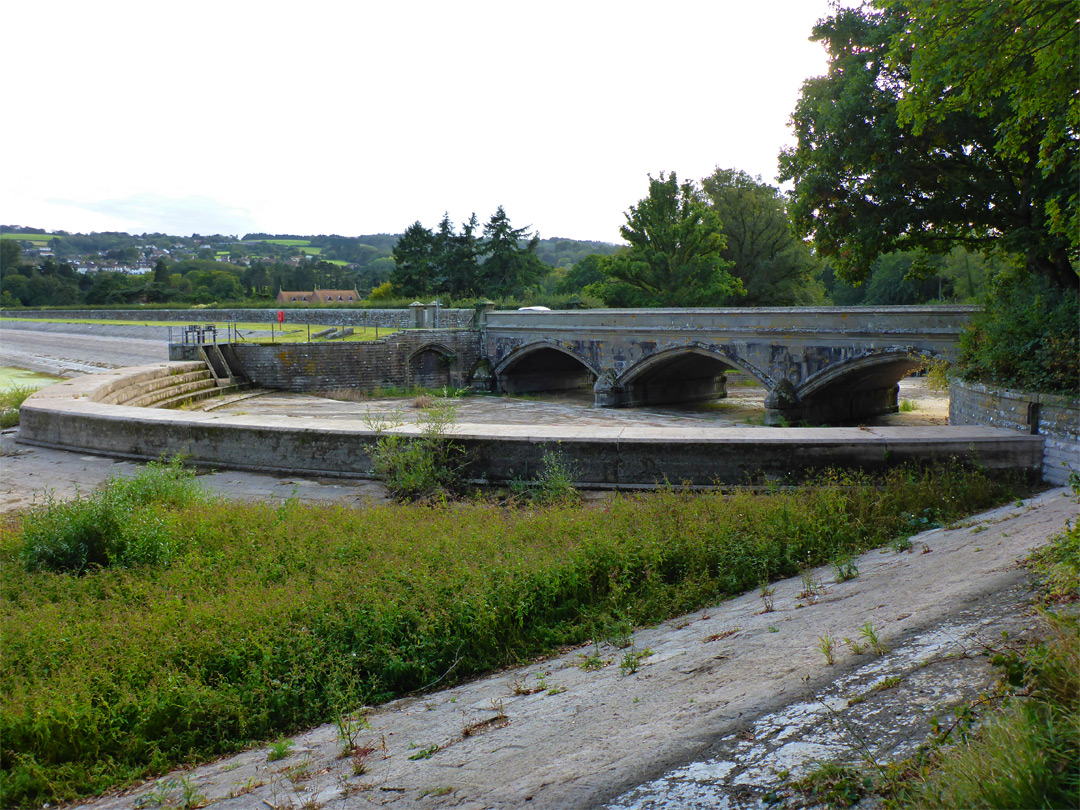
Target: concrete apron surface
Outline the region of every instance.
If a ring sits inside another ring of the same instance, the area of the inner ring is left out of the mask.
[[[703,611],[633,633],[633,647],[590,646],[451,688],[390,702],[367,712],[370,728],[357,735],[363,768],[346,755],[335,726],[323,726],[298,735],[287,757],[270,763],[266,746],[166,777],[86,807],[129,808],[195,790],[215,808],[285,807],[630,808],[750,808],[789,794],[784,780],[806,772],[821,760],[903,757],[930,734],[929,718],[985,690],[997,677],[979,653],[1006,629],[1013,637],[1034,627],[1039,621],[1027,604],[1028,574],[1016,563],[1077,517],[1077,501],[1064,489],[1054,489],[1032,499],[983,513],[951,529],[938,529],[915,536],[911,551],[877,550],[857,558],[858,578],[838,583],[831,567],[813,570],[814,594],[800,578],[776,583],[769,612],[760,593],[749,593]],[[867,644],[859,631],[869,621],[887,650],[855,654],[843,638]],[[837,640],[834,665],[828,665],[819,645],[825,635]],[[635,673],[619,666],[629,651],[644,655]],[[586,671],[581,663],[596,656],[604,666]]]
[[[461,421],[446,434],[464,446],[469,476],[495,483],[534,476],[542,468],[544,454],[555,449],[578,472],[577,481],[582,486],[625,488],[650,487],[664,481],[705,485],[718,483],[741,484],[763,475],[773,480],[828,466],[851,466],[875,469],[901,462],[960,457],[993,468],[1039,470],[1042,458],[1042,437],[988,427],[854,428],[714,428],[698,426],[477,424]],[[52,385],[32,395],[21,407],[20,441],[39,446],[140,459],[182,454],[194,464],[290,474],[367,477],[372,467],[371,448],[378,435],[364,419],[324,419],[299,416],[171,410],[108,404],[100,400],[142,378],[166,379],[184,364],[158,364],[110,371]],[[409,436],[421,432],[414,423],[393,429]]]

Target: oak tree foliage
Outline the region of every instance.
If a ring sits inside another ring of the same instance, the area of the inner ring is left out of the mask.
[[[747,294],[737,303],[747,306],[784,306],[817,304],[823,300],[823,289],[816,277],[820,264],[808,246],[793,234],[786,208],[787,199],[779,189],[736,169],[718,169],[702,181],[702,190],[721,222],[726,243],[722,256],[731,262],[730,273],[742,282]]]
[[[795,181],[790,210],[796,232],[811,237],[819,255],[832,261],[840,277],[853,282],[866,278],[877,255],[899,249],[921,249],[945,255],[958,245],[978,250],[1002,249],[1024,256],[1028,269],[1048,277],[1059,287],[1077,288],[1078,233],[1064,224],[1075,218],[1078,146],[1075,118],[1075,86],[1066,93],[1064,106],[1045,101],[1046,116],[1025,96],[1042,75],[1050,75],[1056,87],[1059,70],[1044,67],[1057,58],[1075,81],[1077,45],[1075,3],[994,3],[878,0],[858,8],[839,10],[816,25],[813,38],[824,43],[829,55],[828,75],[806,81],[791,120],[798,144],[780,154],[781,179]],[[955,28],[953,6],[959,14],[1010,6],[1006,22],[991,13],[978,18],[979,25],[998,36],[1003,62],[982,64],[991,52]],[[1073,35],[1035,34],[1029,29],[1044,22],[1060,32],[1072,25]],[[957,34],[945,44],[934,41],[946,27]],[[1071,7],[1063,16],[1051,11],[1058,5]],[[964,81],[973,82],[971,91],[956,88]]]

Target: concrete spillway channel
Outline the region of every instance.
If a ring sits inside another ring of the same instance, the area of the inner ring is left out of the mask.
[[[665,483],[698,485],[741,484],[755,480],[783,480],[786,475],[832,466],[878,469],[897,463],[957,457],[991,469],[1040,470],[1043,437],[978,426],[908,427],[786,428],[747,427],[736,430],[704,426],[570,425],[508,425],[459,422],[449,435],[465,448],[470,477],[495,483],[526,477],[541,467],[544,453],[557,449],[578,473],[579,486],[632,489]],[[371,474],[370,448],[378,436],[363,419],[327,419],[180,410],[120,403],[150,402],[144,392],[168,389],[199,370],[197,363],[166,362],[103,372],[59,383],[32,395],[21,407],[21,443],[125,458],[150,459],[181,454],[195,464],[233,469],[364,478]],[[393,429],[409,436],[419,433],[415,424]]]

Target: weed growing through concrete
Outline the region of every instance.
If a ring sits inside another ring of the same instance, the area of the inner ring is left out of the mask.
[[[440,745],[434,744],[428,747],[423,748],[408,757],[409,761],[417,761],[429,759],[440,750]],[[409,748],[416,748],[415,744],[411,744]]]
[[[880,640],[877,629],[873,625],[871,621],[867,621],[860,629],[859,634],[862,639],[866,642],[876,655],[883,655],[888,652],[888,647]]]
[[[845,637],[842,642],[848,646],[853,655],[863,655],[865,651],[864,647],[859,643],[849,638]]]
[[[268,762],[279,761],[289,756],[295,744],[292,740],[282,737],[270,744],[267,759]]]
[[[766,582],[761,584],[759,594],[763,603],[763,613],[770,613],[774,611],[774,604],[773,597],[776,589]]]
[[[859,575],[857,564],[854,557],[851,553],[845,552],[834,557],[832,564],[834,569],[836,582],[841,583],[857,578]]]
[[[515,498],[543,505],[565,504],[576,502],[581,498],[574,484],[579,474],[576,465],[566,459],[563,453],[557,450],[545,450],[542,456],[540,469],[535,478],[526,480],[522,479],[514,479],[510,481],[510,491]]]
[[[342,757],[350,756],[358,746],[360,735],[365,731],[371,730],[370,724],[362,710],[360,714],[346,715],[341,713],[335,714],[334,723],[339,739],[342,744]]]
[[[629,648],[624,653],[620,662],[620,668],[621,674],[625,676],[631,674],[636,673],[640,667],[641,661],[654,653],[649,647],[638,651],[632,643]]]
[[[803,588],[796,596],[797,599],[805,599],[811,604],[815,604],[819,596],[827,593],[827,590],[818,578],[808,571],[803,571],[800,575]]]
[[[597,653],[590,655],[580,654],[579,657],[581,660],[577,666],[584,671],[595,671],[604,668],[609,663]]]
[[[827,664],[832,666],[835,662],[835,646],[834,641],[830,635],[826,635],[819,637],[819,648],[825,658]]]
[[[205,796],[199,791],[197,784],[187,777],[159,782],[156,788],[141,797],[133,805],[136,810],[158,807],[176,808],[180,810],[195,810],[204,806],[208,803]]]
[[[869,692],[879,692],[894,688],[899,685],[902,679],[898,674],[893,676],[888,676],[876,683],[870,688]]]
[[[447,437],[456,420],[457,406],[451,399],[436,398],[422,410],[417,420],[421,433],[419,438],[388,432],[401,424],[399,415],[366,414],[365,423],[378,435],[371,451],[374,475],[384,482],[395,497],[404,501],[444,498],[462,491],[464,484],[463,475],[464,449]]]
[[[514,681],[511,685],[511,693],[515,696],[526,696],[542,692],[547,690],[546,680],[543,673],[538,674],[534,685],[530,686],[528,683],[529,673],[526,672],[522,678]]]

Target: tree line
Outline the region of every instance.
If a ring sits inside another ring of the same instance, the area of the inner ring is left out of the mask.
[[[433,229],[415,221],[400,237],[381,235],[379,244],[332,236],[302,237],[320,254],[294,267],[271,256],[236,267],[243,257],[289,236],[251,233],[227,252],[199,254],[200,264],[170,263],[171,270],[142,279],[79,278],[53,262],[30,269],[9,257],[0,264],[0,295],[5,306],[130,297],[141,300],[232,301],[239,297],[269,296],[276,288],[351,287],[382,301],[442,296],[449,302],[486,297],[509,302],[551,300],[610,306],[775,306],[829,303],[880,305],[980,299],[996,285],[1023,285],[1040,278],[1058,295],[1077,296],[1080,229],[1080,94],[1075,92],[1079,45],[1074,31],[1080,2],[951,0],[874,0],[856,8],[835,10],[812,30],[828,53],[828,73],[805,82],[791,118],[796,144],[780,153],[780,180],[792,183],[789,193],[735,168],[719,168],[699,181],[680,180],[674,172],[649,177],[645,196],[627,209],[622,246],[543,239],[528,227],[515,228],[502,206],[481,226],[475,215],[457,227],[445,216]],[[122,251],[117,234],[102,237]]]

